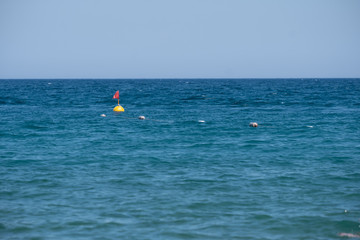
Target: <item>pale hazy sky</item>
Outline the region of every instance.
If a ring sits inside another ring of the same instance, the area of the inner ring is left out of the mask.
[[[360,0],[126,0],[0,0],[0,78],[253,78],[360,77]]]

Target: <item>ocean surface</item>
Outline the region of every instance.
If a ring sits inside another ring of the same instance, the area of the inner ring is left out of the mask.
[[[350,233],[357,237],[360,231],[360,79],[217,79],[85,80],[0,80],[0,239],[196,239],[347,239]],[[118,89],[120,93],[120,104],[126,109],[122,114],[112,112],[118,101],[111,98]],[[249,122],[258,122],[258,128],[249,127]],[[138,120],[139,115],[146,116],[145,120]]]

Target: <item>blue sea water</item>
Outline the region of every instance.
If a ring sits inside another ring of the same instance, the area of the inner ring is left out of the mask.
[[[360,234],[360,79],[238,79],[100,80],[0,80],[0,239],[250,239],[342,239],[339,233]],[[116,90],[120,90],[120,103],[125,109],[124,114],[111,111],[118,104],[112,97]],[[249,127],[249,122],[258,122],[259,128]],[[145,120],[138,120],[139,115],[146,116]]]

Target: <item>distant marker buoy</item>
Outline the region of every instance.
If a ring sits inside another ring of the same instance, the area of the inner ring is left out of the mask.
[[[139,116],[138,119],[143,120],[145,120],[145,116]]]
[[[256,122],[252,122],[248,125],[251,127],[258,127],[258,124]]]
[[[118,106],[116,106],[113,110],[113,111],[118,112],[124,112],[124,109],[121,105],[120,107],[119,100],[119,91],[118,91],[114,94],[113,99],[118,99]]]
[[[106,117],[106,115],[104,114],[99,115],[102,117]]]
[[[338,236],[343,237],[356,238],[360,238],[360,235],[351,233],[339,233]]]
[[[118,112],[124,112],[124,108],[121,106],[120,105],[116,106],[113,110],[113,111]]]

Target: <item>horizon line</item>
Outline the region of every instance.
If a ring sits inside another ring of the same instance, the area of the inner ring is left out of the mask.
[[[360,77],[276,77],[262,78],[264,77],[258,78],[242,78],[228,77],[230,78],[225,77],[217,78],[218,77],[202,78],[191,78],[188,77],[184,78],[0,78],[0,80],[220,80],[224,79],[235,80],[264,80],[268,79],[270,80],[279,79],[283,80],[288,79],[300,80],[313,79],[360,79]]]

